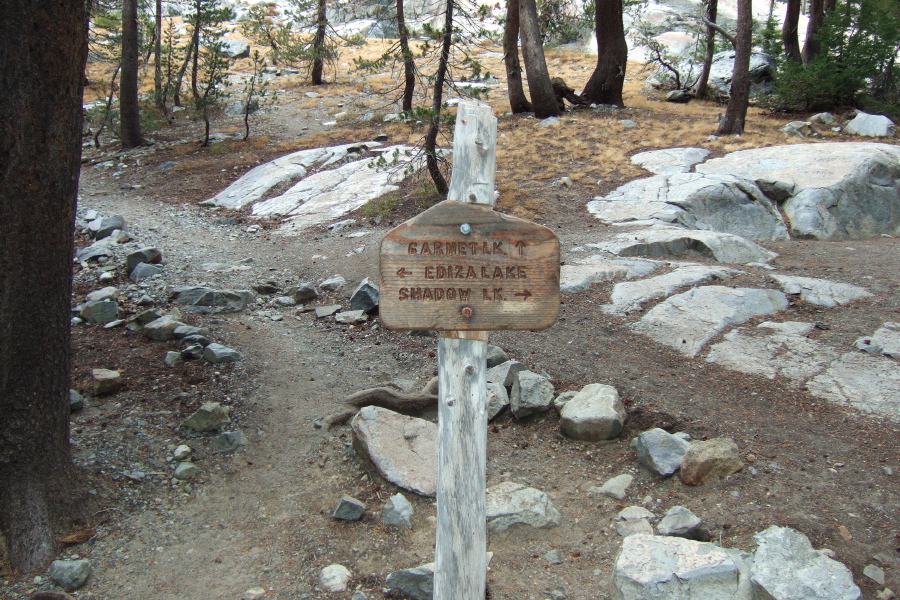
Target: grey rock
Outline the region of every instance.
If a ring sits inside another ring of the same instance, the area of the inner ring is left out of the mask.
[[[666,101],[674,103],[688,103],[693,97],[690,93],[684,90],[672,90],[666,94]]]
[[[846,124],[844,131],[852,134],[873,137],[893,137],[896,133],[897,129],[893,122],[888,117],[881,115],[871,115],[860,111],[851,121]]]
[[[149,309],[138,314],[128,323],[127,328],[132,331],[142,330],[145,325],[158,319],[162,316],[155,310]]]
[[[255,300],[255,295],[250,290],[215,290],[211,288],[196,286],[175,287],[170,299],[177,304],[187,305],[188,312],[207,313],[240,312]]]
[[[490,421],[506,408],[510,403],[508,392],[504,386],[499,383],[489,381],[487,385],[488,411],[488,420]]]
[[[368,406],[361,409],[351,421],[354,447],[359,455],[372,463],[385,479],[402,488],[424,496],[434,496],[436,492],[437,444],[437,425],[426,420],[406,416],[380,407]]]
[[[781,128],[781,132],[789,136],[799,137],[803,138],[818,137],[819,135],[812,126],[811,122],[803,121],[791,121]]]
[[[620,474],[608,480],[601,486],[597,490],[599,493],[618,500],[624,499],[626,495],[628,487],[632,484],[634,477],[629,474]]]
[[[352,310],[360,310],[367,314],[374,312],[379,306],[379,287],[370,281],[368,277],[363,279],[351,295],[350,304]]]
[[[386,579],[386,585],[390,588],[399,592],[412,600],[433,600],[434,576],[434,563],[429,563],[414,568],[401,570],[389,574]]]
[[[714,478],[726,477],[741,470],[743,466],[743,461],[740,455],[736,443],[730,438],[716,438],[705,441],[692,441],[684,456],[681,466],[680,477],[683,483],[690,485],[701,485]]]
[[[84,400],[82,396],[74,389],[69,389],[69,402],[70,412],[76,412],[82,410],[84,407]]]
[[[361,591],[356,590],[350,600],[368,600],[368,597]]]
[[[200,473],[200,469],[191,462],[180,462],[176,468],[173,477],[179,480],[189,480]]]
[[[278,293],[282,290],[275,281],[267,281],[269,282],[257,283],[252,286],[253,291],[259,294],[264,295],[270,295]]]
[[[619,121],[619,122],[624,128],[628,129],[633,128],[637,126],[636,122],[630,119],[624,119]]]
[[[210,344],[211,340],[207,337],[203,335],[197,334],[187,335],[181,339],[181,344],[186,348],[190,346],[198,345],[201,346],[201,356],[202,354],[202,348]]]
[[[626,537],[615,563],[610,593],[610,600],[751,600],[749,595],[739,593],[739,569],[733,558],[724,550],[712,544],[693,541],[681,538],[638,534]]]
[[[175,329],[184,325],[184,323],[178,321],[168,314],[145,324],[141,330],[144,336],[154,341],[166,341],[174,339],[174,333]]]
[[[186,360],[197,360],[202,358],[204,347],[204,345],[198,343],[189,345],[182,349],[181,353],[182,357]]]
[[[554,549],[547,552],[543,555],[544,560],[551,565],[557,565],[562,564],[563,561],[561,553],[557,550]]]
[[[119,370],[112,370],[96,368],[92,370],[92,392],[94,396],[101,396],[111,394],[121,390],[123,383]]]
[[[118,288],[113,286],[110,286],[91,292],[86,295],[86,300],[90,302],[91,301],[100,302],[98,301],[114,300],[118,295]]]
[[[224,406],[217,402],[208,402],[203,404],[200,408],[185,421],[185,426],[198,432],[217,431],[222,427],[230,423],[229,408]]]
[[[756,316],[775,313],[786,309],[788,304],[787,297],[780,291],[750,288],[733,288],[721,286],[703,286],[671,297],[654,307],[632,326],[634,330],[675,349],[688,356],[695,356],[710,339],[727,328],[744,322]]]
[[[366,322],[368,319],[364,310],[352,310],[348,311],[340,312],[334,315],[336,322],[344,324],[353,324]]]
[[[637,436],[636,448],[639,462],[661,476],[668,476],[674,474],[681,466],[682,461],[690,443],[672,435],[659,427],[642,433]]]
[[[698,165],[696,171],[706,174],[735,174],[759,187],[764,193],[781,207],[794,236],[822,239],[857,239],[895,233],[900,225],[900,148],[889,144],[869,143],[840,143],[836,144],[798,144],[739,151]]]
[[[554,396],[554,389],[552,383],[542,376],[528,371],[520,371],[514,379],[510,396],[510,407],[513,414],[517,419],[521,419],[545,412],[551,407]]]
[[[640,506],[629,506],[622,510],[618,513],[614,524],[618,534],[624,537],[641,534],[653,535],[653,528],[649,521],[656,516],[650,511]]]
[[[208,328],[202,327],[198,327],[187,325],[180,325],[173,330],[174,339],[182,340],[190,336],[199,336],[208,338],[211,334]]]
[[[82,307],[79,316],[84,322],[89,323],[105,324],[117,320],[119,313],[119,308],[115,301],[109,300],[102,300],[98,301],[87,301]]]
[[[824,125],[831,125],[835,123],[836,119],[832,114],[827,112],[813,114],[809,119],[810,122],[817,123]]]
[[[168,351],[164,358],[164,363],[170,367],[174,367],[182,363],[183,357],[181,352],[173,351]]]
[[[897,361],[889,358],[874,356],[854,350],[841,356],[823,372],[806,382],[807,389],[815,396],[837,404],[854,407],[864,412],[884,415],[896,421],[900,408],[900,366]]]
[[[537,123],[537,126],[546,128],[549,127],[559,125],[561,122],[559,118],[552,116],[542,120]]]
[[[129,278],[133,282],[138,283],[163,272],[163,270],[160,266],[143,263],[138,263],[130,273]]]
[[[831,600],[858,600],[862,598],[861,592],[854,582],[851,572],[842,564],[813,549],[807,537],[799,531],[783,527],[771,527],[754,536],[759,546],[755,552],[751,569],[751,581],[757,598],[770,598],[776,600],[817,600],[827,598]]]
[[[880,586],[885,586],[885,572],[881,567],[869,564],[863,570],[863,575],[873,581]]]
[[[330,305],[328,306],[318,307],[314,310],[316,318],[322,318],[334,315],[336,313],[341,309],[341,305]]]
[[[145,247],[128,254],[126,257],[127,270],[129,274],[141,263],[150,264],[158,264],[162,262],[162,253],[157,247]]]
[[[614,387],[597,383],[587,385],[574,397],[566,403],[560,414],[561,419],[561,431],[565,436],[576,440],[593,442],[612,439],[618,436],[624,424],[626,413],[617,391]]]
[[[75,260],[80,263],[85,263],[93,259],[97,259],[101,257],[108,257],[110,253],[108,246],[104,243],[95,243],[90,246],[76,250]]]
[[[553,407],[558,414],[561,413],[565,405],[573,398],[579,394],[580,390],[569,390],[558,395],[553,401]]]
[[[486,511],[488,527],[491,531],[504,531],[513,525],[522,524],[537,528],[546,528],[558,526],[561,521],[561,515],[545,492],[515,482],[507,481],[487,489],[486,502]]]
[[[177,446],[173,452],[173,456],[174,460],[179,461],[188,461],[192,454],[192,449],[188,445],[182,444]]]
[[[489,344],[487,351],[487,368],[489,369],[497,366],[509,360],[507,353],[501,348],[495,345]]]
[[[99,217],[88,224],[88,231],[94,238],[99,240],[110,236],[114,230],[126,230],[126,220],[120,215],[115,215],[110,217]]]
[[[67,590],[74,590],[83,586],[86,582],[91,573],[92,569],[90,562],[84,559],[77,560],[56,560],[52,562],[49,570],[48,575],[55,584]]]
[[[631,163],[639,165],[654,174],[668,175],[678,173],[689,172],[693,165],[703,161],[710,151],[703,148],[683,147],[681,148],[672,148],[642,152],[636,154],[631,157]]]
[[[314,285],[310,282],[303,282],[296,286],[289,287],[285,293],[290,296],[299,304],[305,302],[316,299],[318,295]]]
[[[382,519],[384,524],[411,528],[411,520],[414,510],[411,504],[403,495],[398,493],[390,497],[384,505],[382,509]]]
[[[333,519],[355,521],[360,520],[364,514],[366,509],[366,505],[360,501],[348,495],[343,495],[340,499],[332,515]]]
[[[832,307],[845,304],[855,300],[869,297],[873,295],[863,288],[849,284],[834,282],[824,279],[776,274],[770,276],[780,284],[781,288],[786,294],[799,295],[803,301],[820,306]]]
[[[612,303],[601,307],[605,312],[613,314],[624,315],[639,309],[643,303],[659,298],[667,297],[677,290],[689,286],[694,286],[716,280],[723,280],[741,272],[736,270],[723,267],[712,267],[700,265],[689,265],[665,274],[635,281],[617,283],[614,287],[611,296]]]
[[[326,279],[320,282],[318,286],[320,290],[328,292],[336,291],[342,287],[346,284],[346,279],[339,275],[337,275]]]
[[[319,583],[326,592],[335,593],[346,591],[352,574],[345,566],[338,564],[332,564],[322,569],[319,578]]]
[[[213,450],[218,453],[228,453],[233,452],[241,447],[246,445],[247,441],[241,429],[235,429],[237,430],[224,432],[216,436],[213,440]]]
[[[508,360],[494,367],[488,369],[486,376],[487,381],[498,383],[507,388],[511,388],[515,379],[520,372],[525,370],[525,364],[514,360]]]
[[[880,348],[880,353],[888,357],[896,359],[900,359],[900,322],[885,322],[882,326],[871,335],[860,338],[854,343],[855,347],[865,350],[872,347],[876,347]]]
[[[204,360],[212,364],[229,363],[233,363],[242,360],[242,355],[237,351],[231,348],[215,343],[211,343],[204,348],[202,356]]]
[[[681,256],[689,252],[695,252],[722,263],[765,263],[778,255],[757,244],[738,235],[705,230],[695,230],[665,225],[654,225],[645,229],[623,234],[618,234],[607,240],[588,245],[621,256],[641,256],[656,258]]]
[[[246,42],[242,40],[230,38],[222,38],[220,42],[222,46],[222,52],[226,57],[234,59],[241,58],[245,58],[250,56],[250,45]]]
[[[681,506],[676,506],[669,509],[660,522],[657,527],[657,534],[665,536],[672,536],[704,542],[710,541],[710,534],[707,528],[703,524],[702,520],[685,507]]]
[[[296,306],[297,302],[293,297],[289,296],[280,296],[273,299],[273,303],[278,307],[287,307]]]

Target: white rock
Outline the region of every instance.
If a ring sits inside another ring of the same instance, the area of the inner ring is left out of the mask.
[[[776,257],[776,253],[770,251],[755,243],[740,236],[712,231],[701,231],[663,225],[654,225],[645,229],[619,234],[610,239],[588,245],[621,256],[642,256],[654,258],[679,256],[691,251],[696,251],[703,255],[724,263],[743,263],[766,262]]]
[[[703,148],[682,147],[642,152],[631,156],[631,162],[641,166],[652,173],[665,175],[690,171],[692,166],[704,160],[710,151]]]
[[[846,124],[845,129],[847,133],[871,137],[893,137],[896,133],[896,128],[893,122],[888,117],[881,115],[871,115],[860,111],[851,121]]]
[[[777,312],[786,309],[788,303],[785,295],[780,291],[749,288],[731,288],[720,286],[703,286],[671,297],[647,312],[632,328],[636,331],[677,350],[688,356],[695,356],[710,339],[727,328],[744,322],[753,317]]]
[[[628,488],[634,480],[633,476],[629,474],[621,474],[608,480],[596,490],[600,493],[615,499],[620,500],[624,499]]]
[[[486,512],[489,529],[493,531],[504,531],[515,524],[523,524],[538,528],[547,528],[557,526],[561,523],[561,515],[545,492],[517,483],[508,481],[487,489],[486,502]]]
[[[870,292],[860,287],[849,284],[834,282],[827,280],[807,277],[772,274],[771,277],[780,284],[782,291],[788,294],[794,295],[799,294],[803,301],[822,306],[831,307],[842,305],[855,300],[873,296]]]
[[[651,300],[668,296],[678,289],[684,287],[697,285],[714,280],[723,280],[741,272],[736,270],[723,267],[712,267],[700,265],[693,265],[679,268],[669,273],[636,281],[619,283],[614,286],[611,296],[612,303],[601,307],[607,313],[623,315],[629,312],[640,309],[641,304]]]
[[[828,369],[807,382],[807,388],[813,395],[838,404],[849,405],[864,412],[883,414],[895,421],[900,421],[900,363],[891,359],[854,351],[843,355],[840,359],[831,364]]]
[[[612,386],[594,383],[587,385],[564,406],[560,414],[561,419],[561,432],[571,439],[594,442],[612,439],[618,436],[624,424],[626,414],[624,406],[616,389]]]
[[[342,592],[346,591],[352,573],[345,566],[338,564],[333,564],[326,567],[321,570],[319,580],[320,584],[325,591],[332,593]]]

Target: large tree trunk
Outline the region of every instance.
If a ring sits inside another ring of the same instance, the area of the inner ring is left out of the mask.
[[[69,442],[70,310],[74,223],[81,154],[82,99],[87,45],[85,0],[5,0],[0,5],[0,131],[0,275],[0,527],[12,568],[24,573],[43,570],[56,549],[57,541],[87,511],[85,490],[71,460]]]
[[[816,39],[816,34],[824,22],[825,0],[810,0],[809,9],[809,17],[804,45],[801,53],[803,64],[808,65],[816,55],[820,52],[821,46],[820,42]]]
[[[454,0],[447,0],[445,12],[445,19],[444,32],[441,51],[433,89],[432,115],[424,145],[426,157],[426,162],[429,173],[440,195],[446,196],[449,187],[445,178],[441,172],[436,150],[436,143],[440,125],[440,113],[441,109],[444,83],[447,72],[452,41]]]
[[[738,12],[734,67],[729,101],[723,118],[718,127],[717,135],[738,134],[743,133],[749,100],[750,81],[749,72],[750,59],[752,50],[752,0],[738,0]]]
[[[597,65],[581,95],[588,103],[609,104],[624,107],[622,95],[626,68],[628,50],[624,32],[622,0],[597,0],[595,7],[595,32],[598,44],[598,60]]]
[[[799,42],[798,29],[801,5],[801,0],[787,0],[785,18],[782,29],[782,41],[785,55],[795,62],[800,63],[802,59]]]
[[[561,114],[554,92],[544,56],[535,0],[519,0],[520,31],[522,40],[522,53],[535,117],[541,119]]]
[[[713,26],[708,25],[707,30],[705,54],[703,66],[701,73],[694,87],[693,93],[698,98],[702,98],[706,96],[709,76],[712,62],[715,51],[715,39],[716,31]],[[717,17],[717,8],[718,0],[706,0],[706,20],[710,23],[716,23]]]
[[[140,108],[138,94],[139,49],[138,44],[138,13],[137,0],[123,0],[122,23],[121,68],[119,102],[120,100],[120,138],[124,149],[128,149],[143,145],[144,141],[141,133],[140,116]]]
[[[415,65],[413,55],[409,46],[409,32],[405,23],[404,0],[396,0],[397,21],[399,38],[399,43],[402,55],[404,67],[404,89],[402,101],[402,109],[405,111],[411,111],[415,87]]]
[[[512,114],[533,112],[533,109],[524,92],[522,80],[522,70],[519,60],[519,0],[507,0],[507,9],[503,40],[505,69],[506,69],[508,93]]]
[[[317,21],[317,26],[313,44],[313,50],[314,56],[311,73],[311,81],[313,85],[320,85],[324,83],[323,76],[327,25],[326,0],[318,0]]]

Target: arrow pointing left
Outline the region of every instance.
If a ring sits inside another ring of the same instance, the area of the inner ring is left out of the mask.
[[[396,272],[397,276],[401,278],[401,279],[408,275],[412,275],[412,271],[408,271],[403,267]]]

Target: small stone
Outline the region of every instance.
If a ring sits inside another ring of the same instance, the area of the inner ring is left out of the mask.
[[[351,309],[361,311],[367,314],[374,312],[379,306],[379,287],[370,281],[368,277],[362,280],[351,296],[350,303]]]
[[[182,445],[177,446],[173,452],[173,458],[178,461],[185,461],[190,458],[192,453],[192,449],[187,445],[182,444]]]
[[[495,345],[488,345],[487,354],[487,368],[489,369],[501,364],[509,360],[507,353],[501,348]]]
[[[361,591],[355,591],[353,595],[350,600],[368,600],[367,596]]]
[[[129,279],[134,282],[138,283],[163,272],[163,270],[160,266],[144,263],[140,263],[130,272]]]
[[[514,380],[510,396],[510,407],[513,414],[517,419],[522,419],[545,412],[550,409],[554,396],[553,384],[541,375],[528,371],[520,371]]]
[[[693,97],[690,93],[684,90],[672,90],[666,94],[666,101],[674,103],[688,103]]]
[[[508,392],[501,384],[489,381],[487,385],[488,413],[488,420],[490,421],[506,408],[510,404]]]
[[[741,470],[744,465],[735,442],[730,438],[717,438],[706,441],[698,441],[692,442],[684,455],[681,467],[680,477],[683,482],[689,485],[701,485],[714,478],[726,477]]]
[[[876,596],[877,600],[894,600],[896,597],[895,593],[889,588],[886,588],[879,592],[878,592]]]
[[[211,334],[208,328],[202,327],[198,327],[187,325],[180,325],[173,330],[174,339],[183,339],[189,336],[203,336],[208,338]]]
[[[346,311],[335,314],[335,321],[344,324],[353,324],[365,322],[368,320],[365,311],[361,310],[353,310],[349,311]]]
[[[624,499],[628,488],[633,481],[633,476],[629,474],[621,474],[606,481],[602,486],[598,488],[598,492],[605,495],[618,500]]]
[[[322,318],[334,315],[336,313],[341,309],[341,305],[328,305],[330,306],[318,307],[314,311],[317,318]]]
[[[242,360],[242,355],[237,351],[228,347],[215,343],[211,343],[204,348],[202,355],[203,359],[212,364],[229,363],[233,363]]]
[[[514,360],[508,360],[494,367],[488,369],[486,376],[487,381],[498,383],[507,388],[511,387],[518,373],[525,370],[525,364]]]
[[[566,176],[562,177],[561,177],[559,181],[559,185],[563,187],[569,187],[573,185],[573,181],[570,177]]]
[[[414,511],[412,505],[403,495],[398,493],[390,497],[382,509],[382,519],[385,525],[393,525],[411,528],[411,518]]]
[[[432,600],[433,596],[434,578],[434,563],[429,563],[417,567],[390,573],[385,580],[387,586],[414,600]]]
[[[128,324],[126,328],[132,331],[137,331],[143,329],[145,325],[158,319],[162,316],[157,311],[153,310],[146,310],[136,315]]]
[[[830,125],[834,123],[836,119],[833,115],[827,112],[819,113],[809,117],[809,122],[819,123],[825,125]]]
[[[338,564],[333,564],[321,569],[319,580],[320,584],[325,591],[331,593],[343,592],[347,590],[348,583],[351,577],[351,573],[345,566]]]
[[[112,282],[115,278],[115,273],[108,271],[104,271],[99,274],[98,279],[99,282],[103,283]]]
[[[602,384],[589,384],[568,402],[560,412],[560,429],[565,436],[571,439],[593,442],[612,439],[620,435],[625,419],[625,409],[617,391],[614,387]]]
[[[263,588],[251,588],[243,593],[241,596],[241,600],[258,600],[266,595],[266,590]]]
[[[114,300],[118,294],[118,288],[113,286],[109,286],[89,293],[86,296],[87,301],[93,301],[98,302],[106,300]]]
[[[166,315],[145,324],[141,330],[144,336],[154,341],[168,341],[174,339],[174,330],[184,324],[170,316]],[[151,314],[154,311],[146,311]]]
[[[200,473],[200,469],[191,462],[180,462],[174,473],[174,477],[179,480],[188,480]]]
[[[883,569],[875,565],[867,565],[863,570],[863,574],[870,579],[880,586],[885,586],[885,574]]]
[[[69,590],[76,590],[84,585],[91,573],[91,563],[87,560],[81,559],[79,560],[56,560],[52,562],[48,573],[49,577],[54,583],[63,588]]]
[[[895,473],[894,472],[893,468],[889,466],[883,466],[882,469],[883,473],[887,476],[891,476]]]
[[[560,119],[554,116],[546,118],[541,121],[537,123],[537,126],[542,127],[550,127],[558,125],[561,123]]]
[[[553,407],[559,415],[562,411],[565,405],[576,396],[577,396],[580,390],[569,390],[558,395],[553,401]]]
[[[633,128],[637,126],[636,122],[630,119],[625,119],[619,121],[622,126],[627,129]]]
[[[341,276],[337,275],[323,281],[318,285],[319,289],[323,291],[330,292],[336,291],[342,287],[346,284],[346,279]]]
[[[160,264],[162,261],[162,253],[158,248],[152,247],[145,247],[128,254],[126,258],[127,273],[131,274],[140,263],[144,263],[149,265],[154,264]]]
[[[504,531],[513,525],[522,524],[537,528],[548,528],[558,526],[561,521],[561,515],[551,501],[547,494],[539,490],[513,482],[507,481],[487,489],[486,506],[486,514],[488,522],[488,528],[492,531]]]
[[[88,301],[83,305],[79,314],[80,318],[85,322],[103,324],[111,322],[118,319],[119,308],[115,302],[111,300],[101,300],[97,301]]]
[[[281,307],[287,307],[296,306],[297,302],[293,297],[289,296],[281,296],[274,298],[273,302],[276,306]]]
[[[200,334],[190,334],[192,335],[187,335],[181,339],[181,343],[183,346],[200,345],[201,347],[205,347],[211,343],[211,341],[207,336]]]
[[[544,560],[551,565],[557,565],[562,564],[563,560],[561,554],[558,550],[550,550],[543,555]]]
[[[181,354],[182,358],[186,360],[197,360],[201,358],[204,350],[204,346],[200,344],[192,344],[182,349]]]
[[[298,304],[312,300],[318,297],[318,293],[316,290],[314,285],[310,282],[302,282],[297,286],[289,287],[286,292],[287,295],[292,297]]]
[[[339,501],[332,515],[333,519],[352,521],[356,521],[361,519],[366,509],[366,505],[360,501],[348,495],[343,495]]]
[[[567,600],[568,597],[565,592],[563,586],[558,586],[549,592],[550,600]]]
[[[82,410],[84,407],[84,400],[82,396],[74,389],[70,389],[69,394],[69,400],[70,412],[76,412]]]
[[[688,509],[682,506],[676,506],[669,509],[657,527],[658,535],[679,537],[704,542],[710,541],[710,532],[704,527],[701,519],[695,515]]]
[[[93,384],[92,391],[94,396],[99,396],[111,394],[120,390],[123,384],[119,370],[97,369],[92,369],[92,378]]]
[[[167,366],[171,367],[175,367],[183,362],[183,357],[181,352],[173,351],[168,351],[164,358],[164,362]]]
[[[217,431],[226,424],[230,423],[229,408],[223,406],[217,402],[206,402],[198,410],[185,421],[185,426],[198,432],[213,431]]]
[[[659,427],[642,433],[637,436],[636,448],[639,462],[657,474],[664,476],[672,475],[680,468],[685,453],[689,447],[689,443],[672,435]]]
[[[218,453],[227,453],[232,452],[243,446],[247,443],[245,435],[239,428],[234,431],[226,431],[216,436],[213,440],[213,450]]]

